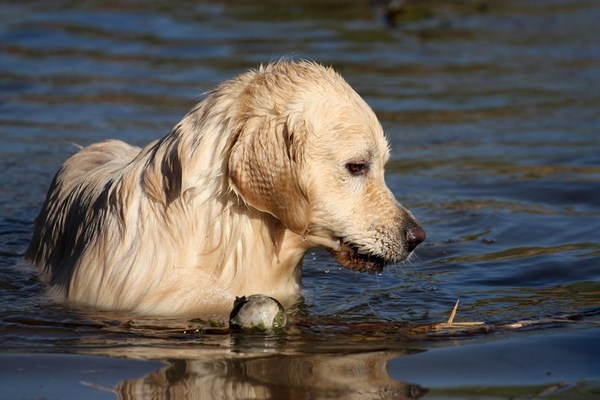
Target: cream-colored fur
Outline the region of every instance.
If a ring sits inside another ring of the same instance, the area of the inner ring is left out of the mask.
[[[326,247],[340,263],[352,269],[378,271],[384,264],[404,260],[425,235],[414,219],[395,199],[384,183],[384,165],[388,158],[388,147],[380,125],[371,109],[334,70],[305,61],[281,61],[246,73],[220,85],[184,117],[167,136],[141,149],[113,139],[86,147],[68,159],[54,178],[42,210],[35,222],[34,236],[25,257],[41,267],[54,293],[72,304],[112,310],[161,315],[222,313],[230,310],[234,297],[259,293],[274,296],[285,303],[299,294],[302,257],[312,247]]]

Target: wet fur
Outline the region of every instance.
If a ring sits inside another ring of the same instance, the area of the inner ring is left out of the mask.
[[[409,254],[403,236],[406,224],[416,224],[410,213],[399,205],[384,184],[383,167],[388,157],[387,143],[374,113],[334,70],[308,62],[283,61],[252,70],[220,85],[182,119],[167,136],[141,149],[116,140],[89,145],[69,158],[55,176],[40,214],[35,222],[34,234],[25,258],[40,266],[54,294],[73,305],[159,315],[227,313],[235,296],[260,293],[291,302],[300,291],[300,270],[304,253],[312,247],[326,247],[335,253],[346,242],[358,251],[394,263]],[[359,177],[349,176],[344,167],[348,161],[369,162],[369,176]]]

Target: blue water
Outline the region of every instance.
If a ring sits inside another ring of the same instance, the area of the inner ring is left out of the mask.
[[[583,331],[582,346],[600,340],[600,44],[597,38],[600,5],[587,1],[442,1],[408,2],[403,12],[390,17],[394,24],[384,22],[386,2],[313,0],[292,5],[285,2],[169,2],[37,1],[0,3],[0,293],[0,346],[3,354],[71,353],[170,361],[170,368],[143,379],[158,379],[174,391],[181,390],[173,374],[202,381],[204,376],[243,383],[264,398],[348,397],[390,387],[416,398],[424,394],[399,387],[397,370],[382,380],[367,365],[378,365],[405,352],[448,346],[466,336],[487,342],[522,335]],[[66,308],[47,299],[33,269],[21,260],[30,238],[32,221],[38,213],[54,173],[76,147],[115,137],[140,146],[165,134],[211,87],[245,70],[283,56],[304,57],[335,67],[375,110],[391,143],[392,153],[386,176],[388,186],[422,223],[429,235],[413,260],[374,277],[342,269],[325,252],[314,251],[305,256],[303,302],[291,313],[295,326],[282,338],[232,337],[223,330],[199,334],[202,323],[178,320],[143,320]],[[487,329],[438,334],[427,327],[446,320],[457,299],[461,301],[456,321],[485,321]],[[367,368],[371,377],[348,394],[348,383],[358,379],[341,368],[344,362]],[[292,381],[261,373],[261,368],[297,376]],[[253,364],[250,360],[258,351],[272,357]],[[329,371],[325,376],[300,372],[308,368]],[[510,324],[525,321],[527,328],[515,329]],[[133,384],[125,376],[118,391]],[[584,393],[597,393],[584,384]]]

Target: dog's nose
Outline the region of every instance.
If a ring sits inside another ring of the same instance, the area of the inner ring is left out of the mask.
[[[415,224],[413,226],[412,224],[405,229],[405,235],[407,246],[408,252],[412,252],[419,244],[425,240],[426,236],[425,232],[420,226]]]

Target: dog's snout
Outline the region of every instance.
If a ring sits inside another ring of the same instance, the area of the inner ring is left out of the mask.
[[[405,228],[405,236],[407,247],[407,252],[412,252],[419,244],[425,240],[426,236],[425,232],[419,225],[415,224],[411,224]]]

